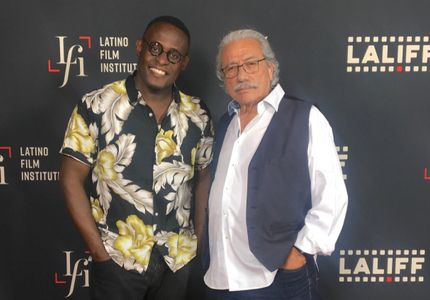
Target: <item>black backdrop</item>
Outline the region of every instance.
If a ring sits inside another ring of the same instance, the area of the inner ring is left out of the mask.
[[[369,299],[427,299],[430,292],[427,258],[430,247],[428,232],[429,227],[430,149],[429,133],[430,129],[429,72],[430,1],[421,0],[346,1],[342,0],[216,1],[121,1],[106,0],[82,1],[16,1],[3,3],[0,17],[1,35],[0,170],[1,232],[0,255],[0,299],[88,299],[88,254],[67,213],[58,187],[58,152],[72,107],[85,93],[112,81],[123,78],[136,61],[134,45],[149,20],[160,14],[173,14],[184,20],[192,33],[191,63],[178,84],[184,91],[205,99],[216,121],[225,109],[228,101],[215,76],[215,57],[219,40],[228,31],[242,27],[252,27],[268,35],[281,65],[281,83],[288,94],[318,103],[333,127],[349,195],[349,208],[344,228],[332,257],[319,257],[322,292],[326,299],[342,300]]]

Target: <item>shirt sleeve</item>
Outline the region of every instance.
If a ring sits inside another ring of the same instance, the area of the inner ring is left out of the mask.
[[[200,171],[208,167],[212,160],[213,156],[212,150],[213,146],[214,134],[214,130],[212,120],[209,112],[206,106],[201,101],[202,108],[206,110],[207,114],[207,120],[205,125],[202,131],[202,135],[196,150],[195,160],[195,164],[196,170]]]
[[[59,152],[64,155],[71,157],[89,166],[91,166],[95,160],[97,144],[98,127],[94,121],[95,117],[94,114],[84,101],[77,104],[74,108],[68,123],[65,134],[62,146]]]
[[[343,225],[347,207],[348,198],[342,172],[333,137],[332,130],[327,120],[318,109],[312,107],[309,118],[309,134],[308,157],[308,163],[311,185],[311,190],[312,206],[305,218],[305,226],[299,231],[295,246],[305,252],[310,254],[329,255],[334,251],[336,242]]]

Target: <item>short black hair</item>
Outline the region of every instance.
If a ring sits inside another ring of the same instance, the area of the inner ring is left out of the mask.
[[[188,45],[190,44],[191,38],[190,33],[184,22],[177,18],[177,17],[166,15],[162,16],[159,16],[150,21],[146,27],[144,32],[143,35],[145,35],[145,34],[151,26],[157,23],[166,23],[174,26],[182,31],[187,36],[188,40]]]

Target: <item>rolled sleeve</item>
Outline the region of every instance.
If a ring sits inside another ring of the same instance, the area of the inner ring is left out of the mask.
[[[329,255],[334,251],[336,242],[341,231],[344,222],[347,206],[348,198],[342,172],[333,137],[332,130],[328,122],[318,109],[312,107],[309,119],[309,130],[308,163],[311,185],[312,208],[308,212],[305,218],[305,226],[299,231],[295,246],[305,252],[310,254]]]

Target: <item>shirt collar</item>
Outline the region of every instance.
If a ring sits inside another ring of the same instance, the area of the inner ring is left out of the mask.
[[[278,111],[279,105],[285,94],[284,89],[280,86],[279,82],[266,97],[261,100],[258,104],[257,109],[259,113],[265,109],[268,106],[272,107],[275,111]],[[240,105],[237,101],[233,100],[228,103],[228,114],[231,116],[236,113],[237,113],[240,108]]]
[[[236,112],[237,114],[237,110],[240,109],[240,105],[237,101],[233,100],[231,100],[228,104],[228,112],[229,116],[231,116],[235,114]]]

